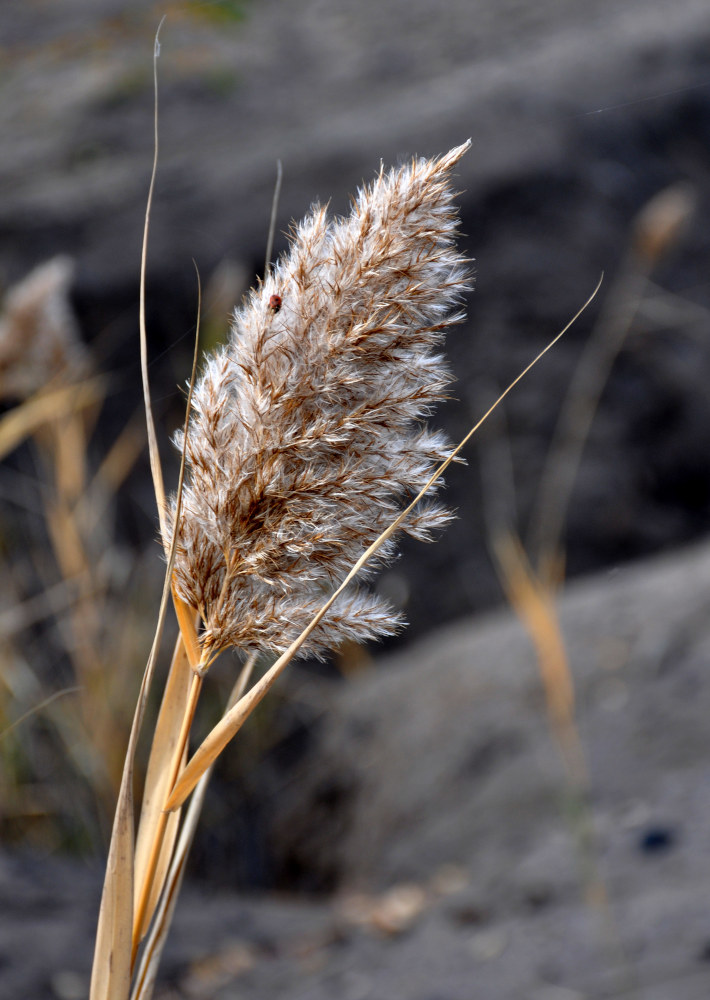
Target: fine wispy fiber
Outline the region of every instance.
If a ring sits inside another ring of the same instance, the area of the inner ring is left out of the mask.
[[[424,485],[451,448],[445,436],[423,424],[435,402],[445,397],[451,377],[438,348],[448,327],[462,320],[461,301],[470,281],[468,262],[455,246],[457,219],[449,173],[468,147],[467,143],[434,160],[422,159],[378,175],[373,183],[359,191],[348,216],[331,220],[319,205],[292,231],[289,251],[236,311],[228,344],[208,359],[194,390],[186,444],[186,471],[174,574],[176,593],[201,615],[203,652],[211,653],[228,647],[282,651],[299,635],[358,558]],[[401,620],[383,599],[365,589],[351,588],[337,600],[302,651],[318,654],[349,639],[362,640],[395,632]],[[425,500],[402,526],[411,535],[426,541],[451,515],[434,500]],[[391,539],[366,568],[369,573],[395,556]],[[175,522],[175,498],[168,524]]]

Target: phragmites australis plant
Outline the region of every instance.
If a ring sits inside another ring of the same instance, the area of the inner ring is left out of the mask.
[[[389,635],[401,625],[400,616],[362,582],[394,556],[394,536],[399,529],[427,541],[451,516],[432,496],[442,473],[493,409],[561,336],[575,318],[526,367],[455,448],[424,424],[435,403],[445,396],[451,376],[438,348],[448,327],[462,319],[461,301],[470,279],[469,263],[455,245],[457,219],[450,173],[470,144],[466,143],[438,158],[417,160],[379,175],[359,192],[347,217],[332,219],[317,205],[291,233],[290,249],[236,311],[228,343],[205,361],[200,377],[191,380],[185,428],[174,438],[184,461],[176,494],[165,498],[148,393],[144,307],[141,311],[141,345],[149,443],[167,570],[160,617],[131,732],[111,840],[92,971],[91,1000],[149,1000],[213,763],[292,659],[303,651],[320,656],[344,642]],[[152,741],[137,833],[134,838],[133,761],[170,594],[180,629]],[[187,761],[190,732],[205,673],[218,655],[230,647],[241,651],[244,662],[224,715]],[[257,654],[272,654],[272,665],[250,685]],[[144,303],[145,240],[140,297]]]
[[[469,142],[436,159],[421,159],[380,174],[357,194],[348,217],[332,219],[318,206],[292,231],[289,250],[236,311],[227,344],[208,358],[190,390],[187,422],[174,441],[183,454],[184,471],[176,494],[164,499],[147,392],[149,437],[168,573],[163,605],[170,591],[181,628],[153,737],[137,834],[134,843],[132,785],[133,759],[159,640],[159,630],[139,698],[114,825],[95,949],[90,1000],[146,1000],[150,997],[211,765],[288,663],[298,653],[322,655],[348,640],[363,640],[394,633],[401,625],[400,615],[361,582],[394,557],[394,533],[400,529],[425,541],[452,516],[430,495],[454,453],[444,434],[427,429],[425,419],[447,390],[451,375],[438,349],[449,326],[462,320],[461,301],[470,279],[469,263],[455,245],[457,218],[450,175]],[[189,736],[204,675],[220,651],[237,647],[245,661],[226,713],[187,763]],[[277,658],[261,678],[247,687],[259,651]],[[181,806],[194,791],[184,818]]]
[[[175,588],[180,599],[200,613],[202,662],[226,647],[283,652],[313,619],[326,597],[398,514],[404,499],[415,496],[452,449],[443,433],[428,431],[421,421],[444,395],[451,376],[437,349],[447,328],[463,318],[459,306],[468,281],[467,263],[455,245],[456,215],[448,174],[467,148],[468,143],[435,160],[417,160],[399,170],[381,171],[375,182],[359,191],[348,217],[331,221],[318,205],[293,231],[290,250],[236,312],[228,344],[209,359],[192,395],[192,412],[184,441],[187,471],[174,565]],[[303,645],[302,652],[321,653],[348,639],[362,640],[393,633],[400,617],[376,594],[354,589],[341,595]],[[450,518],[443,506],[431,501],[412,512],[401,525],[411,536],[426,540]],[[392,558],[395,543],[389,538],[369,563],[368,572]],[[168,527],[172,531],[176,513],[173,499]]]

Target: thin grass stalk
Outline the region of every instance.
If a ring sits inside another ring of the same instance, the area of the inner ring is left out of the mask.
[[[72,686],[56,691],[33,706],[0,731],[0,740],[4,739],[18,727],[30,718],[36,715],[40,714],[57,701],[69,695],[77,694],[81,689],[76,686]]]
[[[278,158],[276,180],[273,194],[267,243],[265,252],[264,275],[267,276],[271,268],[271,263],[275,232],[278,205],[280,197],[283,174],[282,162]]]
[[[622,267],[622,271],[585,346],[568,387],[545,464],[531,521],[530,538],[536,562],[542,572],[554,579],[554,567],[559,560],[560,546],[566,515],[585,446],[603,389],[641,303],[648,275],[633,255]]]
[[[145,780],[135,852],[135,872],[134,927],[136,923],[135,905],[144,890],[148,866],[166,795],[170,789],[170,767],[175,754],[193,675],[181,635],[178,635],[154,732]],[[164,836],[157,874],[152,876],[153,890],[148,892],[149,901],[138,934],[142,937],[158,900],[160,887],[170,862],[170,855],[178,832],[179,812],[175,812]]]
[[[193,673],[190,691],[187,697],[172,760],[168,767],[167,779],[155,793],[161,795],[170,791],[184,762],[192,723],[202,685],[202,679],[209,665],[206,658],[201,659],[195,624],[195,613],[178,597],[173,587],[173,600],[182,639],[182,648],[187,654]],[[132,964],[135,964],[138,948],[151,918],[154,905],[153,899],[163,888],[164,878],[156,878],[162,857],[169,858],[173,840],[168,832],[175,814],[161,810],[148,829],[152,842],[144,873],[139,882],[133,929]],[[264,271],[268,271],[273,242],[282,175],[282,167],[280,159],[277,164],[277,177],[272,205]],[[198,314],[197,331],[186,411],[184,434],[185,438],[195,380],[199,338],[199,320],[202,297],[198,271]],[[256,658],[250,656],[234,688],[227,707],[244,691]],[[159,753],[166,737],[170,739],[170,733],[163,734],[157,728],[153,743],[153,753]],[[185,453],[185,448],[182,453],[177,511],[184,479]],[[150,815],[142,816],[141,821],[149,821]]]
[[[589,801],[589,771],[575,716],[575,689],[567,649],[556,608],[555,585],[539,576],[530,564],[519,540],[511,535],[494,539],[494,550],[501,579],[511,605],[527,631],[534,647],[545,696],[548,721],[567,775],[565,809],[576,848],[585,901],[598,912],[604,944],[618,971],[621,988],[633,995],[636,991],[634,977],[622,944],[606,884],[599,864],[599,851],[592,807]]]
[[[182,773],[166,805],[166,809],[172,810],[181,806],[200,778],[238,731],[254,709],[258,705],[340,595],[368,561],[393,534],[434,484],[439,479],[477,431],[509,393],[559,340],[593,300],[601,285],[601,277],[594,292],[568,323],[508,386],[453,450],[445,461],[441,463],[414,499],[360,557],[342,582],[299,636],[264,675],[207,736]]]
[[[159,32],[165,19],[165,15],[159,23],[155,36],[153,66],[154,104],[154,153],[145,214],[141,255],[139,316],[141,371],[143,394],[151,470],[161,529],[163,533],[165,526],[165,490],[152,408],[148,372],[148,361],[145,300],[148,236],[159,154],[159,108],[157,62],[160,52]]]
[[[203,775],[195,790],[184,818],[176,848],[149,934],[145,941],[138,969],[135,976],[131,1000],[150,1000],[154,986],[160,960],[167,938],[183,879],[188,856],[202,809],[208,785],[213,771],[212,766]],[[227,701],[225,711],[229,710],[242,695],[248,683],[257,659],[257,655],[254,651],[245,663]]]
[[[146,869],[145,880],[140,890],[133,927],[132,962],[134,964],[144,927],[146,914],[161,851],[170,815],[164,808],[160,813]],[[191,685],[171,766],[167,783],[167,788],[172,789],[179,773],[188,742],[190,732],[203,682],[202,675],[193,672]]]
[[[69,745],[84,748],[70,753],[79,772],[88,783],[99,807],[98,818],[105,836],[109,833],[105,819],[112,814],[120,781],[122,758],[120,750],[125,733],[113,696],[118,679],[114,672],[106,674],[102,644],[105,624],[103,611],[107,580],[96,561],[97,546],[93,523],[82,516],[88,477],[87,451],[91,409],[98,412],[103,394],[97,391],[86,393],[87,383],[81,383],[78,395],[83,405],[76,408],[63,405],[70,402],[73,385],[35,397],[16,409],[28,416],[46,415],[43,423],[27,423],[52,485],[45,495],[44,514],[54,558],[64,584],[73,593],[65,614],[57,619],[79,686],[78,697],[60,708],[55,717],[60,720],[60,732],[68,734]],[[58,412],[46,412],[43,405],[50,400],[58,405]],[[106,383],[102,380],[94,380],[94,390]]]
[[[145,712],[149,690],[153,679],[171,592],[171,580],[177,541],[176,535],[170,547],[154,637],[139,693],[128,743],[113,828],[99,915],[89,1000],[124,1000],[129,995],[132,970],[135,957],[133,945],[134,880],[133,771],[137,743]],[[151,461],[159,512],[165,517],[164,491],[154,427],[147,370],[147,338],[145,334],[145,269],[150,208],[157,166],[157,58],[159,54],[158,26],[154,48],[155,152],[148,200],[141,261],[141,297],[140,316],[141,338],[141,360]],[[183,455],[178,486],[176,508],[179,519],[184,469]],[[193,381],[198,347],[196,336]],[[186,649],[191,649],[191,636],[186,644]]]
[[[109,851],[109,855],[100,908],[91,984],[90,1000],[123,1000],[128,994],[131,979],[134,875],[133,772],[137,743],[146,708],[149,689],[153,679],[171,593],[170,581],[175,546],[173,546],[166,570],[154,637],[139,693],[128,743]]]
[[[182,644],[193,672],[190,689],[180,721],[175,750],[164,788],[169,792],[173,787],[186,756],[190,732],[202,686],[204,671],[201,663],[195,663],[198,652],[194,615],[179,598],[171,588]],[[170,851],[170,845],[165,844],[166,833],[169,827],[169,815],[163,808],[158,816],[148,856],[144,878],[139,886],[132,933],[132,967],[135,963],[138,949],[150,916],[151,894],[158,895],[163,887],[159,884],[154,886],[156,875],[162,854]],[[202,297],[199,273],[196,268],[198,287],[198,301],[196,331],[193,352],[192,368],[186,405],[185,428],[187,428],[196,373],[199,348],[199,321]],[[176,506],[178,522],[179,521],[185,470],[185,450],[182,451]],[[175,554],[177,534],[172,544],[168,569],[171,575]],[[156,731],[154,742],[163,738],[162,734]]]
[[[145,445],[145,421],[141,411],[139,423],[135,415],[126,423],[102,460],[76,507],[76,516],[91,532],[104,519],[111,497],[115,496],[137,461]]]
[[[493,539],[493,546],[500,577],[511,605],[526,628],[534,645],[545,695],[549,721],[555,735],[570,783],[581,792],[586,791],[588,780],[586,763],[575,720],[575,693],[570,667],[555,605],[554,592],[537,578],[525,555],[522,545],[511,534]]]
[[[645,204],[634,220],[630,241],[622,260],[618,275],[605,301],[599,317],[578,361],[562,405],[537,493],[537,499],[531,520],[529,549],[533,554],[539,570],[553,580],[560,553],[565,520],[585,446],[605,385],[648,291],[652,272],[658,262],[678,240],[696,208],[694,194],[684,183],[661,190]]]

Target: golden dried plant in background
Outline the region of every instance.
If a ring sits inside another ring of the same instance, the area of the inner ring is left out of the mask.
[[[0,316],[0,398],[24,399],[59,379],[70,383],[85,373],[88,366],[88,353],[81,339],[69,296],[74,269],[73,261],[67,256],[58,256],[36,268],[22,281],[9,290],[4,299]]]
[[[32,457],[32,466],[15,498],[16,506],[42,516],[46,536],[22,552],[23,568],[12,562],[3,587],[2,657],[0,661],[1,725],[12,728],[38,705],[59,748],[59,759],[71,769],[76,796],[69,815],[50,786],[30,769],[30,781],[8,751],[2,773],[5,819],[16,817],[19,832],[31,824],[49,831],[58,814],[67,836],[98,842],[101,827],[110,817],[119,785],[134,686],[129,649],[133,608],[125,599],[115,602],[119,577],[125,586],[125,571],[116,547],[110,511],[115,494],[139,453],[145,436],[131,423],[119,436],[97,471],[89,456],[90,439],[105,396],[105,380],[93,374],[90,353],[82,339],[70,295],[75,263],[64,255],[38,266],[5,293],[0,312],[0,398],[13,402],[0,419],[0,459],[27,441]],[[49,627],[63,661],[33,664],[27,654],[23,632],[31,623]],[[33,760],[38,737],[29,724],[12,737],[22,757]],[[57,678],[66,685],[65,659],[71,670],[69,685],[57,689]],[[27,808],[25,786],[30,786],[31,808]],[[124,669],[108,669],[108,664],[117,662]],[[8,520],[9,531],[15,531],[17,522]]]

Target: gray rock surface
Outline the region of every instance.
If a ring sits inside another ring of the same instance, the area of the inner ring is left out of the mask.
[[[299,764],[291,784],[277,797],[283,810],[281,842],[284,853],[303,852],[303,866],[336,872],[335,883],[384,887],[395,882],[421,879],[439,864],[469,865],[482,873],[478,889],[485,908],[529,876],[551,898],[577,892],[574,857],[561,848],[560,809],[564,806],[565,770],[548,723],[534,652],[525,630],[505,611],[471,622],[461,622],[384,661],[381,670],[350,683],[333,696],[314,747]],[[570,586],[560,601],[560,620],[576,691],[579,730],[589,765],[589,800],[609,877],[623,892],[640,891],[650,871],[641,841],[656,826],[678,874],[684,850],[703,852],[710,827],[710,805],[704,792],[707,748],[707,666],[710,653],[710,550],[707,546],[641,566],[633,566]],[[523,840],[530,857],[510,865]],[[337,802],[333,817],[328,816],[328,803]],[[296,816],[304,829],[298,837]]]

